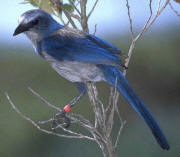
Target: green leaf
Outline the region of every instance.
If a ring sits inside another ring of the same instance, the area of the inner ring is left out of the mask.
[[[55,14],[54,13],[52,6],[49,4],[49,0],[23,0],[25,1],[20,4],[25,4],[29,3],[33,6],[39,8],[48,12],[51,14]]]
[[[55,14],[54,13],[52,6],[49,4],[49,0],[39,0],[39,5],[40,3],[39,8],[46,11],[51,14]]]
[[[74,11],[74,7],[72,5],[68,4],[63,4],[63,6],[67,11],[72,12]]]

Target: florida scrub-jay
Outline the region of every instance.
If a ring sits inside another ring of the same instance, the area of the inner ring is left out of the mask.
[[[169,145],[163,133],[155,119],[153,117],[149,110],[138,96],[130,86],[129,84],[118,67],[123,65],[121,61],[117,56],[117,54],[121,54],[120,50],[110,43],[95,36],[84,32],[61,25],[53,19],[51,15],[39,9],[33,9],[35,10],[30,10],[22,14],[19,19],[19,24],[15,31],[13,35],[17,35],[24,32],[31,41],[36,52],[37,53],[46,60],[47,60],[55,71],[68,80],[77,84],[79,95],[73,99],[71,103],[64,108],[63,112],[65,117],[65,113],[69,111],[72,106],[86,93],[86,82],[95,82],[104,81],[113,86],[117,85],[116,86],[118,90],[125,98],[138,114],[146,123],[149,127],[157,141],[163,149],[169,149]]]

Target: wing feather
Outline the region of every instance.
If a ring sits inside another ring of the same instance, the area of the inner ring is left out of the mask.
[[[59,30],[54,33],[50,36],[42,40],[41,47],[42,45],[42,50],[55,59],[61,61],[74,61],[90,63],[95,64],[102,64],[113,65],[117,66],[118,65],[123,66],[123,65],[121,61],[117,56],[106,49],[100,44],[88,38],[86,33],[81,32],[77,30],[71,29],[66,27],[64,28]],[[105,47],[110,47],[110,45],[109,45]]]

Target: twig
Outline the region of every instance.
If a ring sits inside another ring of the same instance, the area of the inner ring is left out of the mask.
[[[76,138],[80,139],[84,138],[89,140],[94,141],[94,139],[88,136],[84,136],[84,135],[73,132],[64,128],[62,128],[64,131],[75,135],[75,136],[68,135],[64,135],[56,133],[55,132],[46,130],[42,128],[35,122],[30,118],[26,116],[15,106],[7,92],[5,92],[5,95],[12,107],[21,117],[29,122],[39,130],[45,133],[58,136],[60,137],[71,138]]]
[[[105,110],[105,112],[109,112],[108,111],[110,108],[113,101],[114,91],[115,88],[114,87],[110,87],[109,101],[107,106]]]
[[[138,40],[144,33],[147,29],[147,27],[152,17],[153,12],[152,11],[152,0],[149,0],[149,5],[150,13],[149,17],[141,31],[137,36],[135,39],[136,40]]]
[[[117,84],[117,78],[116,78],[114,91],[112,99],[112,103],[111,107],[112,105],[111,109],[107,122],[106,126],[107,126],[106,136],[109,138],[112,132],[113,127],[114,123],[114,115],[117,103],[119,93],[118,95],[117,92],[118,94],[116,86]]]
[[[79,15],[81,15],[81,14],[78,8],[77,7],[77,6],[79,3],[79,1],[77,5],[74,4],[74,2],[70,1],[69,1],[71,5],[72,5]]]
[[[160,10],[162,0],[158,0],[157,12],[158,11]]]
[[[54,5],[56,7],[60,10],[62,10],[69,21],[73,27],[73,28],[77,29],[77,27],[71,17],[73,15],[69,15],[71,14],[65,9],[64,8],[60,1],[58,0],[51,0],[51,1]]]
[[[169,5],[173,12],[179,17],[180,17],[180,13],[172,6],[171,2],[169,2]]]
[[[100,125],[102,129],[102,123],[103,125],[102,121],[103,122],[102,118],[102,114],[97,101],[96,99],[97,97],[97,90],[94,88],[96,88],[93,83],[87,83],[88,92],[89,98],[93,108],[93,110],[95,114],[95,123],[97,120],[99,127]]]
[[[166,7],[168,4],[170,0],[166,0],[165,4],[160,8],[159,6],[157,12],[156,10],[156,15],[154,17],[151,21],[151,23],[149,20],[147,26],[144,32],[142,33],[145,33],[152,25],[163,11]],[[142,37],[138,35],[136,38],[137,41],[139,38],[140,37]],[[141,34],[141,33],[140,32],[140,34]]]
[[[93,12],[99,0],[96,0],[92,8],[87,17],[88,20],[89,18]]]
[[[116,105],[116,111],[118,114],[119,119],[121,123],[119,124],[121,124],[116,138],[115,145],[114,146],[116,150],[117,146],[117,145],[119,141],[120,137],[121,134],[124,127],[126,123],[126,121],[123,121],[121,117],[118,109]]]
[[[91,105],[94,112],[95,117],[94,122],[92,122],[85,118],[81,115],[73,113],[66,116],[71,119],[73,123],[79,124],[83,128],[87,130],[90,136],[85,135],[78,132],[74,132],[73,130],[65,128],[61,125],[56,126],[56,129],[62,129],[64,134],[55,133],[51,131],[41,128],[40,124],[41,125],[50,123],[55,119],[51,118],[49,120],[41,121],[36,123],[30,118],[23,114],[14,104],[7,93],[5,93],[6,96],[13,109],[24,119],[28,121],[39,130],[45,133],[58,136],[60,137],[86,139],[96,142],[102,151],[104,157],[107,157],[109,153],[109,157],[115,157],[115,151],[117,147],[122,131],[126,122],[122,120],[118,107],[118,100],[119,94],[116,88],[111,88],[111,90],[109,98],[109,102],[106,106],[102,103],[98,97],[98,92],[95,85],[92,83],[87,83],[88,93]],[[60,15],[59,17],[64,25],[68,25],[70,23],[73,28],[77,28],[75,21],[74,23],[75,18],[80,24],[84,32],[89,32],[88,21],[93,12],[96,7],[99,0],[96,0],[87,16],[86,11],[87,0],[77,0],[79,4],[75,4],[75,1],[69,1],[74,8],[78,15],[72,13],[65,9],[61,1],[57,0],[51,0],[56,11],[62,11],[68,20],[67,24]],[[128,57],[125,63],[125,66],[128,67],[132,54],[136,44],[137,40],[141,38],[145,32],[149,29],[166,7],[168,3],[173,11],[179,16],[179,14],[172,6],[169,2],[171,0],[166,0],[162,6],[162,0],[157,0],[157,7],[154,18],[153,16],[152,5],[152,0],[149,0],[149,8],[150,14],[148,18],[140,32],[136,36],[133,30],[133,20],[131,16],[131,12],[130,7],[129,0],[126,0],[126,4],[128,17],[129,21],[129,26],[131,37],[131,44],[129,48]],[[61,109],[50,103],[45,99],[39,95],[39,94],[29,87],[28,89],[39,99],[45,103],[51,108],[59,112]],[[114,142],[111,137],[113,129],[114,123],[114,118],[116,114],[120,122],[120,126]],[[95,25],[94,35],[96,33],[97,25]],[[122,72],[126,75],[126,69]],[[80,11],[77,6],[77,5],[80,5]],[[117,83],[117,78],[116,80],[115,87],[116,87]]]
[[[93,35],[95,35],[97,30],[97,24],[95,24],[94,32]]]
[[[88,19],[86,13],[86,8],[87,0],[80,0],[81,15],[81,24],[83,31],[89,33],[88,23]]]
[[[67,25],[63,19],[62,16],[59,15],[59,12],[58,15],[57,15],[61,21],[63,25]],[[69,24],[69,21],[68,22]]]
[[[55,106],[50,103],[44,98],[41,96],[30,87],[27,88],[38,98],[43,102],[47,104],[49,107],[54,109],[58,111],[59,112],[63,111],[59,108]]]
[[[160,8],[161,0],[158,1],[158,5],[155,16],[154,17],[152,20],[150,20],[152,16],[152,0],[149,0],[150,11],[150,15],[145,25],[142,29],[140,33],[134,38],[133,35],[132,25],[132,21],[130,13],[130,9],[128,0],[125,1],[127,2],[126,6],[128,10],[128,14],[130,25],[130,29],[132,40],[129,50],[128,54],[128,58],[126,59],[125,66],[128,67],[133,51],[135,47],[136,41],[149,29],[159,16],[161,14],[168,4],[170,0],[166,0],[163,6],[161,7]],[[124,76],[125,76],[127,71],[125,68],[123,71]]]
[[[134,40],[134,35],[133,28],[132,19],[131,15],[130,10],[129,0],[126,0],[126,6],[128,11],[128,15],[130,26],[130,32],[132,40]]]

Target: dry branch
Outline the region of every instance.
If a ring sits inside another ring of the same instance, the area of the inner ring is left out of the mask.
[[[169,5],[173,12],[179,17],[180,17],[180,13],[176,10],[170,2],[169,1]]]
[[[132,27],[133,29],[132,22],[132,18],[131,18],[129,2],[130,1],[126,0],[126,6],[128,11],[128,15],[130,24],[130,29],[132,41],[128,52],[128,58],[126,59],[125,66],[128,67],[133,51],[135,47],[135,45],[138,39],[140,39],[145,32],[149,29],[159,16],[164,10],[168,4],[169,4],[170,0],[166,0],[162,6],[161,8],[161,0],[158,0],[158,4],[156,12],[153,18],[152,17],[152,0],[149,0],[149,3],[150,15],[147,21],[144,26],[141,30],[136,37],[134,37],[134,33]],[[125,74],[123,75],[126,75],[127,69],[124,69],[123,73]]]
[[[73,131],[73,128],[68,129],[63,127],[63,125],[56,126],[56,130],[62,130],[61,133],[51,131],[43,128],[44,125],[52,122],[54,119],[52,118],[38,122],[33,121],[32,119],[22,113],[16,106],[11,99],[7,92],[5,93],[6,97],[14,110],[24,119],[31,123],[35,127],[42,132],[60,137],[71,138],[85,139],[90,140],[96,142],[101,150],[104,157],[116,157],[116,151],[120,137],[126,121],[123,121],[118,108],[118,100],[119,94],[116,88],[111,88],[109,96],[109,103],[106,105],[102,103],[98,96],[98,92],[95,85],[92,83],[87,83],[88,93],[89,98],[92,109],[95,117],[93,123],[89,120],[81,115],[72,113],[68,115],[72,122],[84,129],[86,129],[88,133],[87,134],[83,134],[79,132]],[[166,0],[163,5],[161,0],[157,0],[157,8],[153,17],[152,4],[153,0],[149,0],[149,16],[147,20],[139,33],[136,36],[133,30],[133,20],[131,14],[131,10],[132,6],[130,6],[129,0],[125,0],[126,2],[127,13],[129,22],[129,27],[131,38],[131,42],[128,53],[128,58],[126,59],[125,66],[128,67],[129,63],[135,47],[137,40],[140,39],[156,20],[166,7],[169,4],[172,10],[179,16],[179,14],[173,7],[169,1],[171,0]],[[61,9],[68,20],[67,24],[71,23],[72,27],[77,28],[76,24],[74,21],[75,18],[80,24],[84,32],[89,32],[88,21],[99,1],[100,0],[96,0],[87,16],[86,7],[88,0],[77,0],[78,4],[75,4],[75,1],[69,1],[74,8],[78,15],[70,12],[65,9],[59,0],[51,0],[53,7],[58,8],[59,12]],[[58,113],[62,110],[49,102],[38,93],[29,87],[30,92],[32,93],[39,99],[46,104],[50,108],[56,110]],[[119,129],[115,139],[114,142],[111,137],[113,132],[114,124],[114,117],[117,116],[119,121]],[[63,17],[59,16],[64,25],[65,23]],[[125,76],[127,71],[125,68],[123,72]],[[96,24],[95,28],[94,35],[96,32]]]

